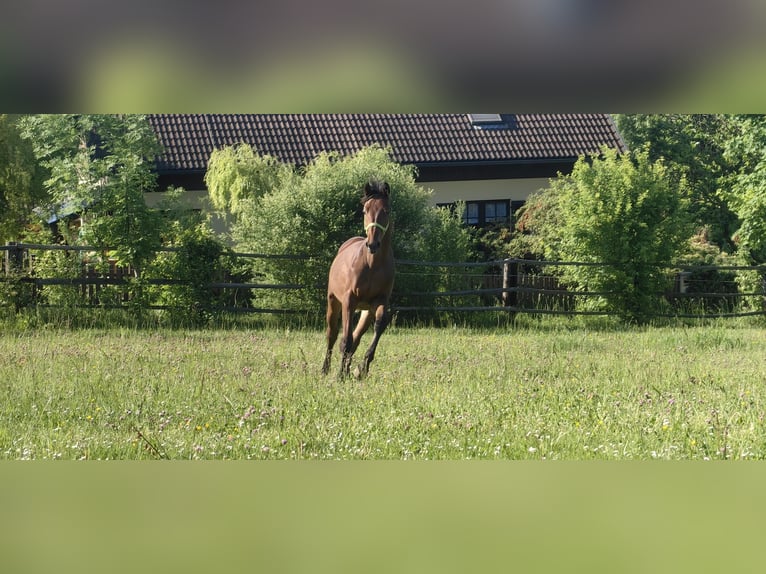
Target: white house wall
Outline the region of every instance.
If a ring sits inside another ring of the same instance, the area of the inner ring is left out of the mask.
[[[207,190],[184,190],[180,199],[183,207],[193,210],[198,210],[207,213],[212,213],[212,209],[210,204]],[[155,208],[168,196],[163,192],[151,192],[145,194],[145,201],[150,208]],[[228,231],[228,227],[225,221],[221,218],[213,215],[211,222],[212,229],[217,233],[224,233]]]
[[[207,190],[184,190],[181,196],[181,200],[184,207],[191,209],[209,209],[208,193]],[[167,196],[165,192],[150,192],[145,194],[146,202],[148,207],[153,208],[157,207]]]
[[[448,204],[460,201],[503,200],[518,201],[525,201],[530,194],[542,188],[547,188],[549,184],[549,178],[528,178],[520,179],[479,180],[457,181],[421,182],[422,187],[433,189],[432,204]]]

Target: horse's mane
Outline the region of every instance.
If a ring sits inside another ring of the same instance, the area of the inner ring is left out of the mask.
[[[390,190],[387,182],[371,181],[364,186],[364,195],[362,196],[361,203],[363,204],[372,199],[387,199],[389,196]]]

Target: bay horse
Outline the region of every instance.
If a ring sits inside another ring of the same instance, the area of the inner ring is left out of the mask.
[[[362,199],[365,236],[350,238],[341,245],[330,267],[327,294],[326,334],[327,348],[322,373],[327,374],[330,368],[332,352],[342,322],[342,334],[340,349],[342,355],[340,377],[348,376],[352,357],[358,346],[361,338],[374,319],[374,337],[359,368],[359,376],[366,375],[373,360],[379,340],[389,321],[388,306],[394,282],[395,266],[392,244],[392,223],[390,218],[389,185],[385,182],[370,182],[365,185]],[[356,310],[362,310],[358,322],[352,334],[353,317]]]

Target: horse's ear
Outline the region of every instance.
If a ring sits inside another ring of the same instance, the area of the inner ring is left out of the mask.
[[[363,203],[368,199],[377,196],[381,195],[387,197],[389,196],[390,192],[389,184],[386,182],[372,181],[368,181],[364,186],[364,194],[362,200]]]

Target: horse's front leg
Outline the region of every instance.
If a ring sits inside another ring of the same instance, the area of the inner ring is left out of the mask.
[[[374,316],[369,310],[363,310],[360,315],[359,319],[352,335],[353,339],[351,354],[353,355],[356,351],[360,343],[362,337],[372,323]]]
[[[351,361],[355,348],[353,342],[352,326],[353,322],[353,316],[355,308],[354,304],[347,303],[343,305],[342,314],[342,327],[341,350],[342,358],[340,376],[344,377],[349,375]]]
[[[360,370],[360,376],[364,376],[368,373],[370,364],[371,364],[374,358],[377,346],[380,338],[387,326],[389,321],[389,315],[386,302],[378,306],[375,314],[374,335],[370,346],[365,354]]]

